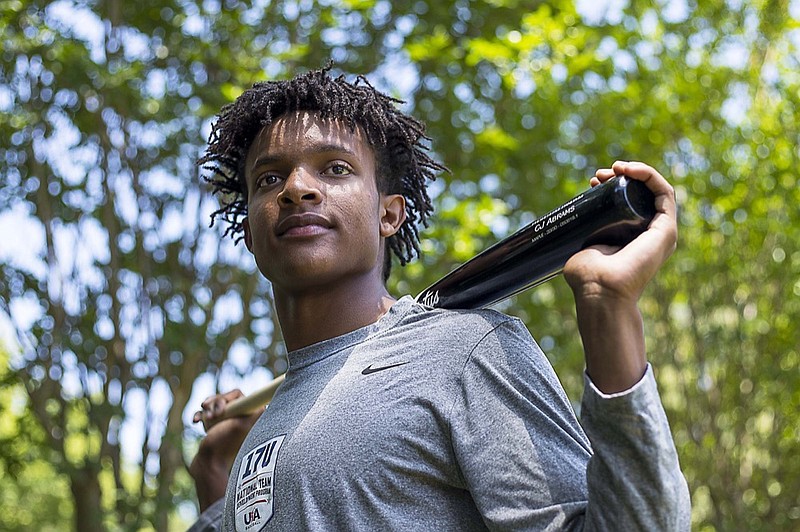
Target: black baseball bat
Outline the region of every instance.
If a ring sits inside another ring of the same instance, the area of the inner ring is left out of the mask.
[[[420,293],[415,301],[430,307],[471,309],[485,307],[551,279],[561,273],[566,262],[574,253],[595,244],[625,245],[645,230],[655,214],[654,196],[644,183],[624,176],[617,176],[586,191],[495,244],[460,266]]]

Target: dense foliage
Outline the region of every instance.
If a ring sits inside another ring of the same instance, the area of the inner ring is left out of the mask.
[[[800,527],[800,354],[795,323],[800,322],[800,198],[796,170],[800,165],[800,5],[786,0],[621,2],[546,3],[522,0],[390,2],[386,0],[305,1],[174,0],[42,1],[0,0],[0,284],[0,309],[7,334],[0,392],[0,474],[4,480],[0,528],[11,530],[180,530],[194,514],[194,493],[185,471],[200,433],[188,422],[194,405],[215,388],[258,384],[286,367],[266,284],[256,273],[251,259],[207,223],[216,205],[194,166],[216,111],[256,80],[280,78],[333,61],[340,72],[366,74],[375,85],[408,101],[404,108],[427,122],[437,156],[452,170],[433,186],[438,215],[423,237],[423,259],[393,271],[391,286],[396,293],[415,293],[485,246],[581,191],[595,168],[623,158],[648,161],[673,180],[681,206],[679,249],[642,299],[650,351],[693,498],[693,522],[696,530],[786,530]],[[570,395],[577,400],[582,388],[582,357],[569,290],[559,278],[502,304],[503,309],[523,318],[551,358]]]

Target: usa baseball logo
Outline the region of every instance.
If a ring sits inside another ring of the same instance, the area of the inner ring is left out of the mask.
[[[247,453],[241,463],[236,486],[235,507],[236,531],[241,532],[260,530],[272,516],[274,511],[274,499],[275,483],[274,478],[277,456],[286,435],[281,435],[262,444]]]

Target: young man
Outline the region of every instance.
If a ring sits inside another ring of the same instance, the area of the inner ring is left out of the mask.
[[[417,223],[426,221],[431,209],[424,182],[442,168],[425,154],[422,124],[396,111],[395,102],[359,79],[354,85],[322,69],[288,81],[257,84],[219,114],[203,162],[213,173],[216,190],[233,194],[233,200],[219,211],[243,237],[262,274],[271,281],[289,363],[286,379],[264,415],[215,422],[237,392],[211,397],[195,416],[210,428],[190,469],[204,512],[195,529],[254,530],[479,530],[488,529],[555,530],[567,529],[680,530],[689,528],[689,497],[646,355],[638,297],[676,245],[676,207],[672,188],[655,169],[640,163],[619,162],[596,173],[593,186],[619,173],[644,181],[655,194],[657,214],[646,232],[622,249],[599,246],[575,254],[564,270],[574,294],[586,359],[586,385],[580,426],[548,361],[520,321],[490,310],[464,311],[435,310],[417,304],[408,296],[395,300],[384,287],[392,252],[404,263],[417,251]]]

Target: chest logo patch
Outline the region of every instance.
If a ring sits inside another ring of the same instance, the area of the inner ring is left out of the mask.
[[[258,446],[246,454],[241,463],[236,484],[235,507],[235,519],[237,532],[252,532],[260,530],[273,515],[274,492],[275,488],[274,475],[278,453],[286,435],[281,435]]]

